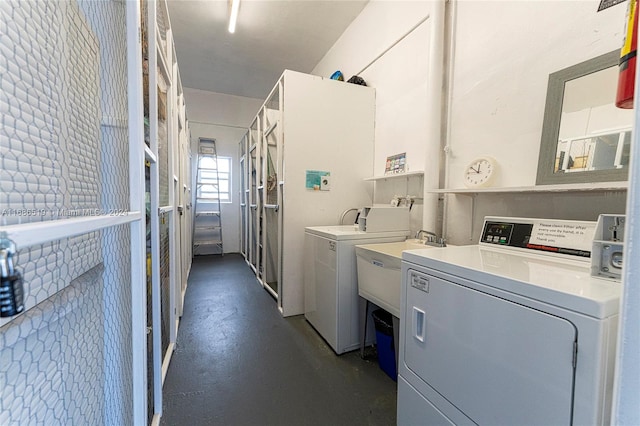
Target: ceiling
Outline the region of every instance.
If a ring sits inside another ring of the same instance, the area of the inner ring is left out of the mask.
[[[236,30],[233,35],[228,32],[228,0],[167,0],[168,7],[183,88],[191,88],[239,96],[263,99],[267,96],[284,69],[310,72],[364,7],[368,0],[287,0],[241,0]]]

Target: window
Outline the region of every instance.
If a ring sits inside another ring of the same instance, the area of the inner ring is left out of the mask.
[[[204,157],[200,157],[198,167],[200,175],[198,181],[198,189],[197,198],[203,201],[217,201],[219,196],[220,202],[227,203],[231,203],[231,158],[218,156],[217,158],[208,156]]]

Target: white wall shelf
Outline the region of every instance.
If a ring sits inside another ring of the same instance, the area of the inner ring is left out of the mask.
[[[453,202],[455,212],[458,216],[457,230],[446,229],[449,241],[460,244],[464,241],[468,243],[477,242],[479,237],[477,225],[482,218],[488,214],[506,216],[523,216],[523,212],[528,217],[546,217],[549,211],[533,205],[539,197],[533,197],[534,193],[559,200],[567,200],[572,206],[570,214],[565,210],[559,210],[573,216],[576,209],[580,209],[575,202],[579,203],[583,196],[590,194],[595,194],[595,198],[601,198],[605,193],[617,195],[611,199],[618,203],[620,196],[625,196],[628,186],[628,181],[615,181],[613,182],[583,183],[513,187],[467,188],[441,189],[429,189],[425,192],[436,194],[447,194],[463,196],[448,200]],[[500,194],[505,198],[503,203],[495,203],[496,196]],[[521,197],[521,202],[513,203],[513,197]],[[581,220],[593,220],[581,215]],[[450,232],[455,232],[455,236],[451,237]],[[564,202],[558,201],[558,203],[567,206]],[[533,216],[529,216],[531,211],[535,212]],[[462,229],[468,230],[468,234],[464,231]],[[494,200],[493,205],[490,200]],[[584,208],[586,204],[581,204]],[[500,211],[505,213],[496,213]]]
[[[364,181],[375,181],[391,179],[403,178],[407,178],[411,177],[418,176],[422,177],[424,175],[424,171],[409,171],[411,172],[393,174],[389,175],[377,176],[365,178]]]
[[[583,183],[573,184],[543,185],[524,187],[506,187],[484,188],[468,188],[446,189],[439,189],[427,190],[431,193],[444,194],[471,195],[484,193],[488,194],[493,193],[538,193],[561,192],[585,192],[589,191],[593,192],[602,191],[626,191],[628,186],[628,181],[618,181],[614,182]]]

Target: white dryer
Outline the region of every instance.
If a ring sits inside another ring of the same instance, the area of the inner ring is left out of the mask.
[[[398,386],[398,425],[470,424],[489,425],[599,425],[609,423],[621,284],[617,282],[591,277],[589,253],[596,222],[553,221],[487,217],[479,245],[405,251],[403,255],[402,272],[400,355]]]
[[[304,273],[305,295],[305,318],[326,341],[337,354],[360,348],[360,338],[359,315],[360,309],[364,309],[364,302],[358,297],[356,252],[355,245],[404,241],[408,235],[409,229],[379,232],[365,232],[352,225],[343,226],[318,226],[305,228],[305,262]],[[367,335],[373,335],[372,329]]]

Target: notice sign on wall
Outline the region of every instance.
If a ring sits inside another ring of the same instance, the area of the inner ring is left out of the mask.
[[[305,184],[305,188],[311,190],[321,190],[322,177],[326,176],[330,176],[330,172],[326,171],[308,170],[306,172]]]
[[[601,0],[597,11],[599,12],[615,5],[623,2],[627,0]]]
[[[560,221],[548,220],[550,221],[539,221],[534,224],[529,242],[530,245],[537,245],[551,247],[555,247],[579,250],[590,251],[596,228],[596,222]]]
[[[385,168],[385,175],[403,173],[406,171],[406,152],[404,153],[398,154],[388,157],[387,158]]]

